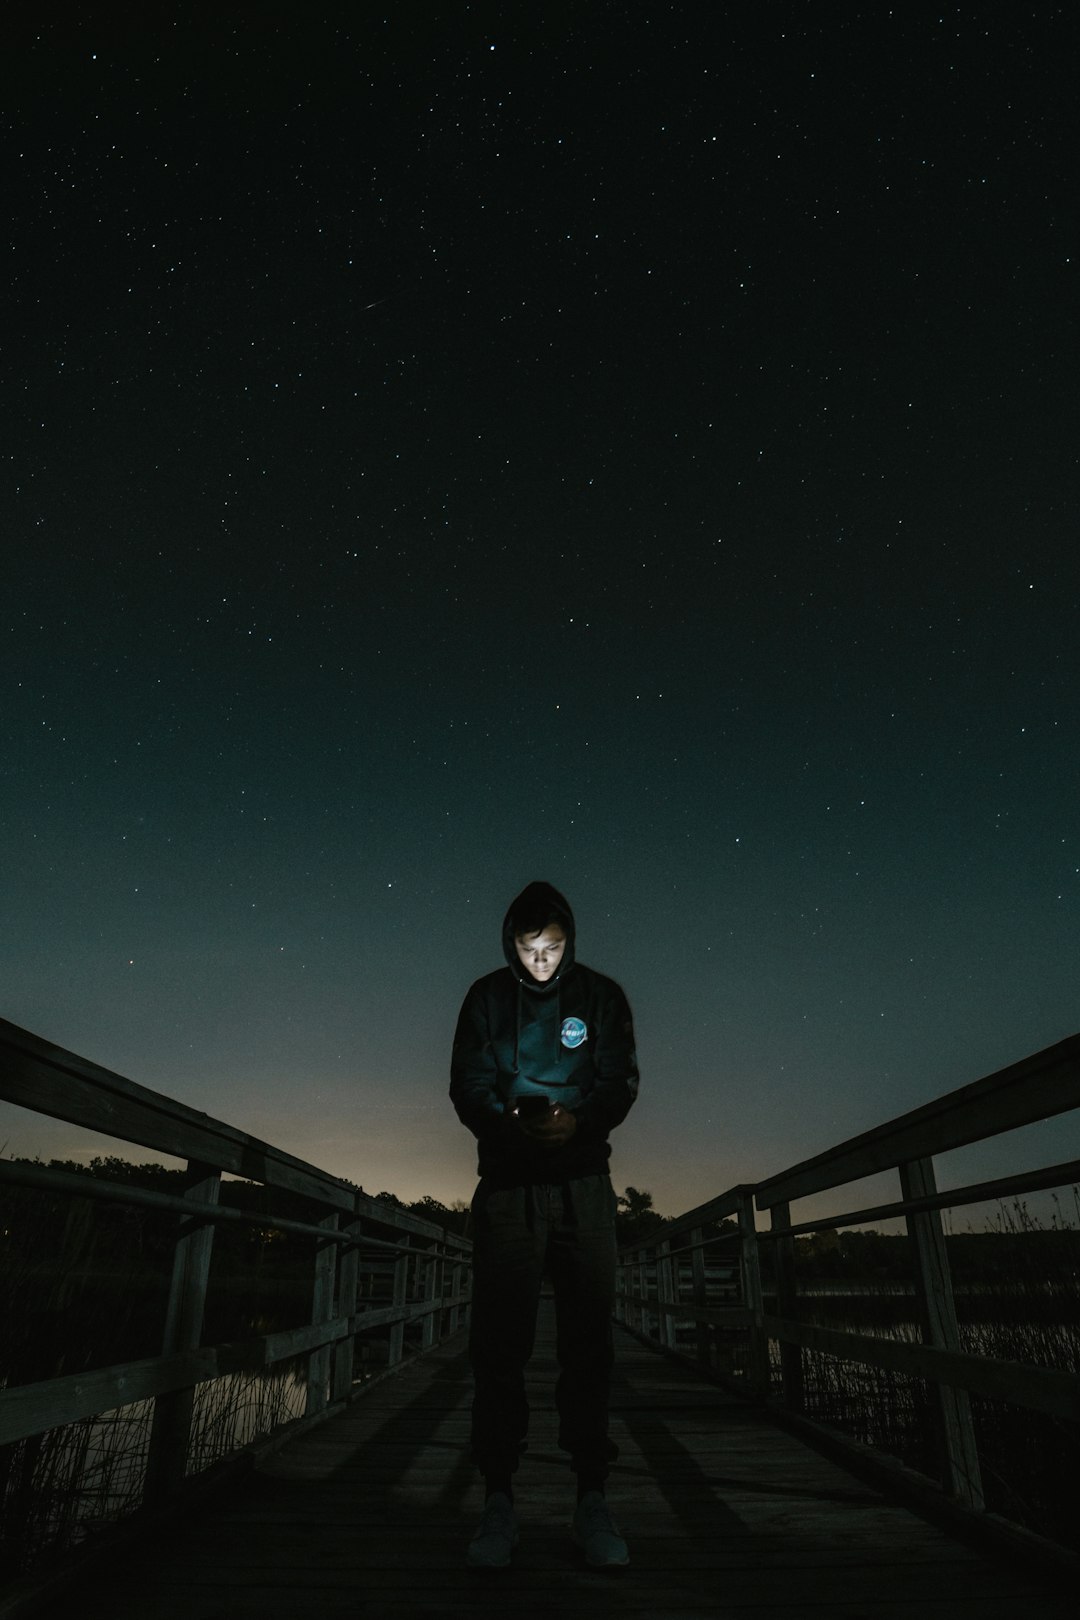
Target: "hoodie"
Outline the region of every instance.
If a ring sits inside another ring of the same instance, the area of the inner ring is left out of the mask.
[[[608,1132],[625,1118],[639,1090],[631,1013],[622,989],[611,979],[576,961],[574,917],[564,897],[548,883],[533,883],[512,904],[503,923],[502,942],[507,965],[473,983],[459,1014],[452,1059],[450,1095],[459,1117],[478,1139],[480,1174],[501,1185],[561,1181],[608,1171]],[[529,902],[556,918],[566,935],[566,946],[554,976],[543,984],[533,979],[516,954],[512,919]],[[576,1115],[577,1129],[569,1141],[558,1147],[530,1140],[510,1115],[515,1099],[530,1093],[543,1095]]]

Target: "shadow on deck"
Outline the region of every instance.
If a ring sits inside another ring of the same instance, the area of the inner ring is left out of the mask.
[[[463,1340],[456,1341],[376,1386],[346,1411],[284,1445],[225,1498],[120,1556],[108,1577],[96,1576],[43,1613],[86,1620],[311,1620],[348,1615],[354,1620],[389,1620],[409,1616],[622,1616],[678,1620],[712,1614],[736,1620],[1016,1620],[1019,1615],[1055,1620],[1075,1611],[1022,1571],[988,1560],[861,1483],[715,1386],[616,1329],[618,1352],[612,1431],[621,1452],[608,1495],[632,1550],[630,1569],[604,1575],[584,1569],[566,1534],[574,1484],[555,1442],[553,1323],[546,1303],[530,1380],[534,1416],[531,1443],[516,1484],[523,1538],[510,1571],[478,1573],[464,1567],[464,1548],[482,1505],[481,1488],[467,1457],[469,1375]]]

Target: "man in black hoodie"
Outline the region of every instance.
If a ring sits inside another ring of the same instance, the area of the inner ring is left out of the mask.
[[[541,1280],[546,1268],[554,1286],[557,1322],[559,1445],[569,1453],[579,1488],[573,1535],[594,1568],[625,1565],[629,1556],[604,1501],[604,1483],[616,1450],[607,1435],[615,1265],[615,1199],[608,1173],[608,1131],[624,1119],[637,1094],[638,1080],[630,1009],[617,983],[574,960],[575,924],[568,902],[549,883],[533,882],[513,901],[502,927],[506,966],[472,984],[462,1007],[455,1036],[450,1093],[459,1117],[478,1139],[480,1183],[473,1202],[474,1255],[470,1347],[475,1383],[472,1424],[473,1455],[485,1478],[487,1500],[483,1520],[468,1549],[474,1567],[504,1567],[518,1538],[511,1487],[529,1424],[523,1374],[532,1352]]]

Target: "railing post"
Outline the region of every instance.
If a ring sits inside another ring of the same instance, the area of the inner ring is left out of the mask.
[[[362,1229],[361,1222],[357,1220],[350,1223],[346,1230],[355,1241],[352,1245],[342,1250],[338,1260],[338,1289],[337,1316],[350,1320],[356,1316],[359,1274],[359,1250],[357,1245]],[[352,1331],[334,1345],[330,1395],[332,1403],[349,1397],[353,1384],[356,1339]]]
[[[949,1263],[939,1210],[910,1212],[905,1218],[916,1262],[915,1283],[924,1341],[941,1349],[959,1351],[961,1347]],[[939,1429],[943,1450],[945,1489],[967,1506],[979,1511],[985,1506],[969,1396],[967,1391],[936,1382]],[[899,1165],[902,1198],[908,1200],[935,1196],[937,1189],[932,1158],[922,1158]]]
[[[434,1248],[425,1259],[424,1286],[423,1299],[430,1306],[441,1299],[442,1285],[442,1259],[438,1249]],[[441,1336],[438,1331],[441,1320],[441,1304],[439,1309],[428,1310],[423,1319],[422,1334],[422,1347],[427,1350],[434,1346]]]
[[[397,1308],[403,1308],[406,1302],[408,1274],[409,1252],[403,1248],[397,1253],[394,1263],[391,1304]],[[390,1329],[388,1345],[388,1366],[394,1367],[402,1360],[404,1351],[404,1322],[400,1321],[393,1324]]]
[[[627,1325],[636,1331],[641,1332],[640,1291],[640,1278],[636,1261],[628,1252],[625,1267],[625,1285],[627,1301]]]
[[[639,1310],[639,1330],[644,1337],[651,1337],[650,1328],[649,1292],[647,1250],[642,1248],[638,1250],[637,1263]]]
[[[669,1240],[663,1240],[657,1246],[657,1286],[658,1336],[661,1346],[667,1349],[675,1349],[677,1340],[675,1318],[664,1307],[676,1304],[676,1288]]]
[[[795,1260],[794,1238],[789,1235],[774,1240],[777,1316],[795,1320],[799,1314]],[[805,1393],[801,1346],[781,1340],[780,1354],[783,1396],[784,1403],[795,1412],[802,1412],[805,1407]],[[770,1213],[770,1225],[773,1230],[791,1226],[790,1205],[786,1200],[773,1206]]]
[[[462,1270],[460,1252],[455,1243],[449,1255],[450,1302],[448,1325],[448,1336],[452,1337],[458,1331],[460,1324],[460,1308],[458,1301],[460,1297]]]
[[[337,1254],[337,1245],[328,1239],[317,1244],[315,1256],[311,1320],[313,1325],[320,1325],[333,1320],[334,1288]],[[305,1413],[310,1416],[326,1409],[331,1362],[331,1347],[328,1343],[311,1352],[308,1358],[307,1387]],[[325,1217],[317,1224],[328,1231],[337,1231],[340,1216],[335,1213]]]
[[[707,1306],[707,1285],[703,1228],[695,1228],[690,1232],[692,1295],[694,1306]],[[706,1321],[696,1320],[695,1325],[696,1353],[699,1360],[707,1365],[711,1365],[710,1344],[710,1326]]]
[[[172,1273],[162,1345],[164,1355],[197,1348],[201,1341],[214,1232],[213,1222],[197,1220],[197,1206],[215,1206],[219,1201],[221,1172],[192,1160],[187,1163],[188,1182],[184,1195],[194,1205],[192,1218],[182,1220],[175,1244]],[[182,1482],[186,1472],[194,1401],[193,1386],[159,1396],[155,1400],[148,1454],[144,1494],[147,1501],[163,1499]]]
[[[458,1319],[460,1328],[468,1330],[471,1319],[472,1277],[471,1262],[459,1255],[459,1266],[456,1286],[459,1298],[463,1301]]]
[[[738,1212],[738,1224],[740,1237],[740,1264],[743,1304],[752,1314],[749,1336],[748,1383],[762,1399],[769,1393],[768,1344],[764,1329],[763,1318],[764,1314],[758,1245],[752,1187],[739,1193]]]

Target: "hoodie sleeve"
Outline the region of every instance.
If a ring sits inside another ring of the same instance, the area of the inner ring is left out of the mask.
[[[637,1096],[639,1080],[631,1012],[625,994],[614,981],[607,981],[594,1048],[594,1086],[575,1111],[581,1128],[596,1129],[605,1134],[624,1120]]]
[[[454,1039],[451,1069],[450,1097],[460,1120],[478,1138],[488,1138],[503,1129],[504,1106],[496,1087],[496,1064],[492,1048],[486,999],[478,983],[470,989],[461,1008]]]

